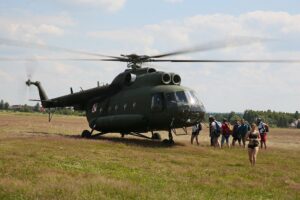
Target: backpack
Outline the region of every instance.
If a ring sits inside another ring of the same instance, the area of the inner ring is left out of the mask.
[[[198,131],[199,133],[202,129],[202,125],[203,124],[199,123],[198,127]]]
[[[216,128],[215,132],[215,136],[218,137],[221,135],[221,125],[222,127],[221,123],[215,120]]]
[[[265,132],[269,132],[269,126],[266,124],[264,124]]]
[[[198,126],[196,125],[195,124],[192,128],[192,133],[197,133],[198,131]]]

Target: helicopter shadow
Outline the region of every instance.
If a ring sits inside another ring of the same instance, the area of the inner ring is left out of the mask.
[[[39,131],[32,131],[27,133],[38,135],[37,134],[49,136],[54,135],[66,138],[74,139],[91,140],[99,140],[111,142],[116,143],[121,143],[130,146],[142,147],[153,148],[169,148],[179,146],[185,146],[185,144],[179,142],[175,142],[175,144],[169,144],[162,141],[157,140],[153,140],[138,138],[127,137],[121,138],[123,137],[110,136],[106,135],[106,136],[101,135],[99,136],[97,135],[90,138],[82,138],[81,135],[67,135],[60,133],[51,133]]]

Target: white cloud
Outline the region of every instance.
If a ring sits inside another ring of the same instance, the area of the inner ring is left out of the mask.
[[[91,8],[91,7],[95,7],[100,8],[104,10],[106,10],[110,12],[115,12],[119,10],[125,5],[126,1],[127,0],[62,0],[58,2],[63,2],[69,4],[74,5],[74,4]]]
[[[1,33],[1,37],[29,41],[42,42],[42,38],[47,36],[54,37],[61,37],[65,35],[65,28],[68,27],[73,26],[75,23],[67,14],[63,13],[58,15],[50,16],[40,16],[29,14],[23,17],[6,17],[4,16],[0,18]]]

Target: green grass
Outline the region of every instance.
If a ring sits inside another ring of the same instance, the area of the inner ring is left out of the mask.
[[[246,150],[241,148],[221,149],[210,148],[207,143],[203,142],[201,147],[191,146],[184,140],[180,140],[179,145],[168,147],[154,142],[128,138],[123,139],[113,138],[89,140],[76,137],[61,136],[65,134],[70,135],[84,128],[85,118],[65,117],[61,116],[56,118],[53,124],[47,124],[47,121],[39,116],[22,116],[9,114],[0,116],[0,199],[256,199],[300,199],[300,149],[276,148],[271,148],[266,151],[262,149],[258,155],[258,163],[254,168],[249,165]]]

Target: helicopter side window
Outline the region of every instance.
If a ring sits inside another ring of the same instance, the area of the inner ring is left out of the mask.
[[[174,94],[176,94],[176,98],[178,102],[184,103],[188,103],[188,101],[184,91],[179,91]]]
[[[154,111],[162,111],[163,109],[163,97],[162,93],[155,93],[157,94],[153,94],[151,100],[151,110]]]

